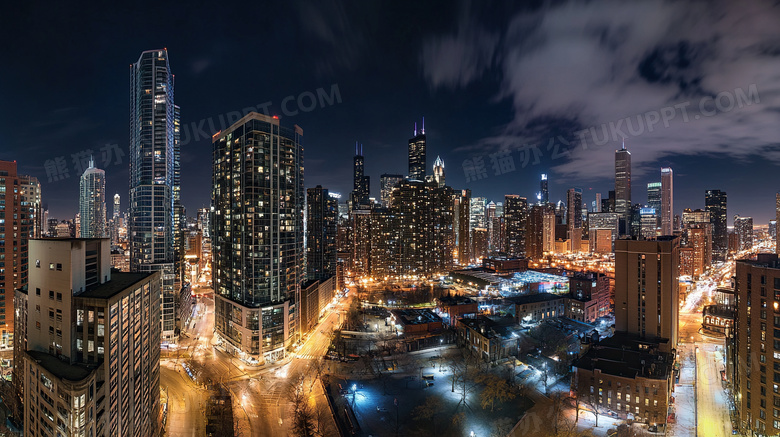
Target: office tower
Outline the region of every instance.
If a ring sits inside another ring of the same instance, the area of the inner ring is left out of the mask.
[[[197,218],[199,230],[200,230],[205,238],[210,238],[210,219],[211,213],[209,208],[200,208],[197,213]]]
[[[424,129],[424,118],[423,120],[422,129],[418,132],[416,123],[415,122],[414,136],[408,141],[408,175],[409,179],[414,180],[425,181],[426,171],[426,137]]]
[[[487,203],[487,199],[483,197],[472,197],[470,203],[470,225],[471,229],[478,228],[486,228],[486,215],[485,211]]]
[[[80,237],[81,233],[81,217],[80,213],[77,213],[74,217],[75,234],[73,232],[73,236],[77,238]]]
[[[286,348],[295,335],[294,303],[303,277],[303,215],[304,209],[302,128],[296,126],[289,128],[280,126],[278,119],[252,112],[213,138],[212,245],[212,271],[215,300],[215,331],[229,352],[249,361],[275,361],[284,357]]]
[[[662,343],[662,348],[668,352],[677,345],[678,316],[678,307],[679,292],[678,287],[679,251],[679,237],[661,236],[654,240],[638,240],[620,239],[615,242],[615,330],[635,335],[654,342],[664,338],[669,343]]]
[[[170,68],[167,50],[144,51],[136,63],[131,65],[130,126],[130,188],[128,235],[130,246],[130,266],[132,272],[161,271],[162,289],[161,309],[162,339],[167,341],[176,340],[177,298],[175,289],[176,273],[176,253],[174,249],[174,212],[175,170],[177,163],[175,135],[174,80]]]
[[[473,249],[474,257],[478,262],[488,256],[488,230],[484,228],[474,228],[472,232]]]
[[[549,203],[548,177],[548,174],[541,174],[540,185],[540,191],[541,195],[540,199],[539,199],[541,203]]]
[[[307,190],[307,231],[306,235],[307,243],[306,252],[307,280],[323,280],[335,275],[336,271],[337,252],[336,247],[336,228],[338,217],[338,199],[332,196],[327,189],[319,185]]]
[[[610,212],[614,213],[615,211],[615,191],[611,189],[608,193],[608,198],[604,200],[602,200],[602,212]]]
[[[614,251],[614,241],[618,238],[619,232],[619,218],[617,213],[602,212],[600,213],[592,213],[588,215],[588,228],[590,251],[596,253],[610,253]],[[600,231],[607,231],[608,233]]]
[[[656,209],[648,207],[644,207],[640,209],[640,237],[643,239],[654,239],[657,235],[656,228],[657,230],[657,220]]]
[[[737,244],[736,251],[750,250],[753,246],[753,221],[752,217],[740,217],[739,215],[735,215],[734,220],[734,230],[737,240]]]
[[[91,158],[89,162],[89,167],[85,170],[80,179],[80,185],[79,208],[81,221],[80,238],[100,238],[107,237],[106,228],[105,178],[105,172],[94,167],[94,163]]]
[[[434,163],[433,169],[433,173],[434,179],[438,185],[438,187],[442,187],[446,185],[445,180],[445,167],[443,159],[438,155]]]
[[[615,177],[614,212],[618,213],[621,221],[620,228],[621,235],[630,235],[631,207],[632,209],[631,190],[631,154],[625,147],[625,142],[623,141],[622,149],[615,151]]]
[[[682,234],[681,245],[685,247],[698,248],[695,252],[694,256],[696,265],[700,265],[702,270],[710,266],[712,259],[713,245],[711,212],[699,209],[693,210],[686,208],[683,212],[681,219]],[[691,237],[694,233],[696,237],[696,241]]]
[[[582,219],[582,190],[579,188],[570,188],[567,193],[567,236],[569,240],[569,252],[579,252],[582,239],[582,230],[583,226]]]
[[[630,210],[630,219],[628,228],[630,232],[629,235],[634,238],[641,238],[641,214],[642,204],[634,204]]]
[[[534,205],[531,207],[528,216],[526,254],[527,258],[539,260],[546,254],[554,251],[555,235],[555,214],[553,206],[548,203]]]
[[[721,261],[725,261],[728,250],[727,208],[727,193],[720,190],[707,190],[705,193],[705,210],[710,213],[710,220],[712,231],[712,250],[714,259]]]
[[[393,189],[397,186],[400,181],[404,180],[404,176],[396,174],[382,174],[380,177],[380,202],[383,207],[387,208],[389,207],[390,199]]]
[[[598,213],[602,212],[602,197],[601,193],[596,193],[596,198],[593,204],[592,211],[590,212],[594,212]]]
[[[491,201],[485,206],[485,219],[487,227],[488,237],[488,253],[498,250],[496,248],[497,245],[495,240],[496,232],[495,226],[498,223],[496,219],[496,207],[495,202]]]
[[[455,198],[455,216],[457,220],[457,239],[458,261],[459,265],[466,265],[470,264],[472,260],[471,251],[470,226],[470,211],[471,191],[467,189],[457,191]]]
[[[504,250],[509,257],[526,257],[526,232],[528,217],[528,207],[526,198],[515,195],[505,195],[504,207],[505,239]]]
[[[360,206],[369,205],[370,187],[370,177],[364,175],[364,159],[362,145],[356,144],[355,155],[353,158],[353,190],[350,196],[351,206],[352,209],[356,209]]]
[[[120,196],[117,192],[114,196],[113,211],[113,219],[116,220],[119,218],[121,211],[121,204],[120,200],[121,200]]]
[[[15,378],[24,413],[24,435],[113,436],[143,436],[159,435],[160,395],[160,272],[132,273],[111,272],[110,241],[106,239],[30,240],[30,282],[16,291],[15,298],[19,309],[15,318],[18,334],[14,340]]]
[[[656,213],[657,221],[657,227],[661,229],[661,216],[660,212],[662,211],[662,198],[661,194],[662,182],[652,182],[647,184],[647,206],[654,209]]]
[[[661,234],[664,235],[672,235],[674,230],[673,199],[673,172],[671,168],[666,167],[661,169]]]
[[[28,239],[41,236],[38,228],[40,209],[40,184],[36,178],[17,174],[17,161],[0,161],[0,297],[2,304],[0,308],[0,345],[9,346],[14,331],[13,322],[14,309],[13,302],[13,291],[28,283]]]

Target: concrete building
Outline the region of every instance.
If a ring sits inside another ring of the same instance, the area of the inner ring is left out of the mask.
[[[734,220],[734,234],[736,237],[737,242],[736,251],[750,250],[753,245],[753,221],[752,217],[742,217],[738,215],[735,215]]]
[[[555,237],[555,215],[554,208],[549,204],[538,204],[531,207],[528,217],[528,222],[526,236],[526,257],[533,259],[541,259],[545,253],[552,253],[554,249]]]
[[[465,346],[471,351],[473,355],[477,356],[486,362],[494,362],[500,359],[512,356],[517,356],[518,338],[512,334],[511,330],[505,326],[485,316],[478,316],[475,318],[462,318],[458,320],[457,327],[457,333],[458,341]]]
[[[137,436],[158,435],[161,429],[159,371],[161,327],[160,322],[161,272],[133,273],[119,273],[110,271],[110,239],[46,239],[30,241],[30,283],[16,292],[16,300],[22,310],[17,312],[16,324],[24,334],[15,341],[16,375],[23,408],[24,435]]]
[[[615,260],[615,331],[636,335],[644,341],[657,341],[662,343],[661,349],[676,347],[678,334],[679,290],[678,286],[680,246],[678,237],[663,236],[653,240],[638,240],[624,239],[616,241]]]
[[[614,251],[614,242],[619,236],[619,214],[612,212],[602,212],[598,213],[590,213],[588,216],[588,230],[591,252],[600,253],[610,253]],[[609,231],[609,238],[607,242],[605,240],[603,231]],[[599,235],[603,236],[599,239]]]
[[[661,209],[660,213],[661,223],[661,235],[673,235],[674,228],[673,221],[674,217],[673,196],[673,172],[671,168],[665,167],[667,168],[661,168]]]
[[[526,231],[528,219],[528,206],[526,198],[515,195],[505,195],[504,209],[505,239],[504,250],[508,256],[515,257],[526,257]]]

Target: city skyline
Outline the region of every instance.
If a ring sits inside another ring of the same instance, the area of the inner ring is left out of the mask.
[[[755,73],[720,73],[711,63],[733,70],[737,64],[718,57],[708,62],[702,54],[714,49],[735,50],[733,43],[708,43],[679,30],[671,35],[653,32],[648,41],[638,42],[633,34],[616,52],[630,55],[616,63],[623,75],[606,85],[627,90],[624,102],[607,93],[614,106],[601,118],[592,115],[600,100],[580,87],[582,80],[574,81],[570,101],[581,101],[586,110],[567,117],[558,96],[537,107],[548,108],[550,115],[521,110],[535,94],[517,88],[512,77],[533,74],[521,65],[531,52],[514,33],[513,23],[532,16],[546,17],[545,24],[529,32],[543,38],[553,25],[573,11],[597,18],[603,11],[604,1],[586,5],[565,4],[542,11],[529,6],[503,6],[504,14],[488,14],[489,7],[438,8],[434,5],[416,5],[411,14],[397,8],[366,6],[360,11],[314,6],[304,11],[295,6],[274,6],[282,12],[294,12],[294,22],[306,22],[312,12],[322,12],[323,33],[306,30],[308,38],[298,43],[309,58],[303,60],[315,73],[310,76],[281,77],[275,72],[264,72],[261,83],[237,93],[229,82],[241,83],[243,73],[217,67],[235,38],[225,37],[196,51],[181,38],[202,38],[184,30],[179,36],[157,29],[137,42],[116,42],[87,77],[73,77],[69,89],[39,82],[31,93],[32,78],[19,77],[7,100],[21,102],[21,110],[0,107],[6,132],[16,132],[14,125],[30,126],[21,114],[44,95],[49,107],[40,128],[25,138],[11,135],[0,153],[0,159],[18,160],[21,172],[39,177],[52,218],[70,218],[77,209],[68,201],[78,195],[77,170],[71,156],[91,149],[96,155],[96,166],[107,171],[107,193],[126,195],[128,151],[124,103],[127,64],[142,50],[167,47],[171,54],[171,69],[178,72],[177,102],[182,102],[182,203],[192,211],[209,204],[209,190],[203,177],[211,134],[226,127],[249,106],[306,127],[311,139],[307,152],[307,188],[321,185],[346,196],[352,188],[349,173],[352,145],[356,140],[364,144],[365,174],[372,177],[371,193],[379,193],[379,175],[386,173],[407,174],[406,148],[415,121],[428,117],[426,171],[430,171],[433,157],[441,156],[448,165],[448,185],[497,201],[510,193],[533,199],[541,173],[550,174],[551,201],[564,200],[569,187],[583,186],[583,202],[590,204],[598,191],[604,198],[611,184],[610,151],[619,148],[624,133],[628,150],[632,150],[634,189],[654,181],[661,166],[676,170],[676,215],[685,207],[702,208],[704,190],[716,189],[731,193],[730,210],[754,217],[757,224],[766,224],[773,216],[770,206],[775,187],[754,184],[753,173],[770,171],[776,157],[773,149],[776,139],[756,127],[777,105],[772,82],[765,73],[779,62],[771,50],[743,53],[739,59],[755,67]],[[382,74],[381,86],[358,78],[374,64],[371,50],[388,45],[395,33],[351,43],[353,35],[366,35],[366,26],[383,14],[433,22],[394,41],[388,56],[399,62]],[[665,5],[654,13],[659,19],[678,12],[681,21],[709,28],[706,35],[721,35],[735,30],[733,21],[715,17],[717,12],[743,14],[759,11],[771,17],[779,13],[760,1],[741,13],[726,2],[716,2],[707,14],[692,6]],[[44,72],[54,65],[68,65],[73,51],[96,47],[102,29],[91,21],[83,23],[84,35],[50,56],[32,59],[8,46],[9,57],[30,60],[25,64]],[[670,126],[633,136],[621,119],[673,107],[676,115]],[[707,117],[694,111],[701,99],[720,95],[726,100],[744,95],[753,103]],[[513,153],[515,171],[494,169],[489,155],[503,147]],[[602,139],[601,126],[605,123],[609,141],[582,147],[577,133],[592,126]],[[462,163],[475,157],[484,160],[486,177],[469,181]],[[554,46],[539,44],[539,75],[553,66]],[[472,72],[450,56],[455,47],[477,55]],[[618,7],[625,17],[617,22],[637,21],[645,4]],[[523,144],[538,144],[540,153],[523,166],[523,157],[516,149]],[[636,76],[659,94],[637,103],[647,92],[625,83]],[[735,127],[724,140],[712,141],[712,124]],[[451,111],[463,89],[467,92],[468,115]],[[757,32],[745,35],[752,47],[763,47],[771,41]],[[68,174],[54,173],[47,163],[61,157]],[[383,110],[363,112],[365,94]],[[357,13],[368,14],[367,24],[347,26]],[[689,121],[683,124],[680,106],[691,101]],[[10,67],[0,77],[14,79],[21,72]],[[562,136],[570,145],[561,142],[548,148],[547,140]],[[74,99],[88,87],[102,92]],[[590,39],[585,40],[586,49],[601,54]],[[444,71],[429,60],[438,59],[452,71]],[[609,122],[623,125],[622,133],[612,131]],[[462,31],[454,34],[440,30],[453,25]],[[504,59],[494,59],[502,52],[518,56]],[[308,109],[313,96],[317,105],[304,112],[298,102]],[[588,25],[573,32],[587,35]],[[36,36],[30,43],[43,44]],[[396,90],[404,91],[399,102]]]

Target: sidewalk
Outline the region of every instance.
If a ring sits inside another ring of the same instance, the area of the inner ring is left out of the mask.
[[[672,408],[676,415],[676,422],[668,424],[667,436],[689,437],[696,434],[695,373],[694,349],[692,344],[681,344],[678,354],[681,361],[679,384],[675,384],[675,390],[673,394],[675,401]]]

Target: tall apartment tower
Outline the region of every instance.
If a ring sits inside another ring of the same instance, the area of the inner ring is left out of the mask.
[[[455,219],[457,231],[458,264],[462,265],[466,265],[470,263],[472,259],[471,252],[470,220],[471,200],[471,191],[468,189],[463,189],[455,193]]]
[[[440,156],[437,156],[433,166],[433,175],[438,187],[442,187],[446,185],[445,180],[445,166],[443,161]]]
[[[424,117],[423,120],[422,128],[418,133],[417,125],[415,122],[414,136],[408,141],[408,173],[409,179],[414,180],[425,181],[426,171],[426,137],[424,127]]]
[[[661,186],[661,235],[672,235],[674,230],[673,183],[673,172],[671,168],[666,167],[661,169]]]
[[[733,353],[729,354],[733,361],[728,370],[733,384],[732,394],[739,421],[734,423],[742,435],[780,435],[780,423],[774,416],[776,394],[774,387],[778,383],[773,381],[774,370],[780,367],[780,350],[776,345],[780,340],[777,330],[773,328],[773,320],[778,320],[777,297],[780,293],[780,263],[776,254],[759,253],[756,260],[742,259],[736,262],[735,288],[736,302],[736,314],[734,325]]]
[[[543,204],[549,203],[548,174],[541,174],[540,185],[540,196],[539,201]]]
[[[213,138],[212,223],[212,266],[215,301],[215,331],[229,352],[249,362],[273,362],[282,358],[296,331],[296,309],[293,304],[299,301],[300,283],[304,280],[303,261],[303,228],[304,198],[302,129],[297,126],[290,128],[280,126],[278,119],[252,112]]]
[[[106,217],[105,186],[105,174],[104,170],[95,168],[93,158],[89,162],[89,167],[85,170],[80,179],[79,208],[81,221],[80,238],[100,238],[107,237]]]
[[[336,242],[336,229],[338,217],[338,198],[331,195],[327,189],[319,185],[307,190],[307,231],[306,235],[307,243],[306,251],[307,279],[311,280],[326,279],[336,274],[337,253]]]
[[[18,306],[15,321],[19,335],[14,340],[15,370],[14,378],[23,408],[24,435],[115,436],[119,435],[141,437],[160,434],[160,272],[124,273],[111,271],[109,239],[46,239],[30,241],[30,282],[16,291],[15,300]]]
[[[582,229],[583,225],[582,218],[582,188],[570,188],[567,192],[567,236],[570,242],[569,250],[572,252],[576,252],[580,251],[580,243],[582,240]]]
[[[39,226],[40,203],[40,184],[36,178],[17,174],[17,161],[0,161],[0,218],[2,222],[0,230],[0,264],[4,273],[0,274],[0,298],[4,302],[0,309],[0,344],[10,347],[14,331],[14,322],[13,291],[27,284],[28,278],[28,240],[42,236]]]
[[[707,190],[705,193],[705,210],[710,213],[710,220],[712,231],[712,246],[713,258],[720,261],[725,261],[728,250],[727,207],[727,193],[720,190]]]
[[[676,347],[678,334],[678,307],[679,291],[678,287],[680,246],[678,237],[662,236],[654,240],[643,240],[623,239],[615,241],[615,331],[625,332],[653,341],[665,338],[669,343],[662,343],[667,352]]]
[[[132,272],[145,272],[160,271],[162,276],[161,324],[163,340],[175,340],[176,334],[176,253],[174,245],[175,224],[174,220],[176,183],[177,179],[175,172],[178,165],[175,125],[178,112],[174,104],[174,80],[170,68],[167,49],[144,51],[136,63],[131,65],[130,124],[130,189],[128,235],[130,246],[130,268]]]
[[[737,245],[736,249],[739,251],[748,250],[753,246],[753,217],[742,217],[738,215],[735,215],[734,220],[734,231],[737,241]]]
[[[776,227],[778,222],[780,222],[780,193],[776,193]],[[780,235],[779,231],[775,233],[776,243],[776,253],[780,255],[780,237],[777,236]],[[725,198],[725,194],[724,192],[724,196]]]
[[[549,253],[554,251],[555,232],[555,213],[554,208],[549,202],[537,205],[533,205],[530,209],[528,216],[528,221],[526,237],[527,241],[526,248],[526,257],[537,260],[542,258],[545,252]]]
[[[352,209],[356,209],[361,205],[369,205],[370,187],[370,177],[364,175],[364,158],[362,145],[356,144],[355,156],[353,158],[353,190],[351,194]]]
[[[504,207],[505,239],[504,250],[508,256],[515,257],[526,257],[526,231],[528,220],[528,208],[527,199],[518,195],[505,195]]]
[[[620,235],[630,235],[630,226],[632,205],[631,196],[631,154],[625,147],[625,143],[623,142],[622,148],[615,151],[615,203],[614,201],[615,208],[614,212],[618,213],[620,220]]]

